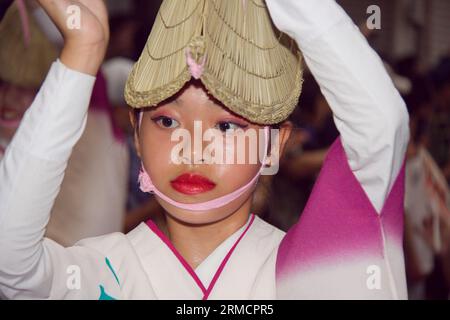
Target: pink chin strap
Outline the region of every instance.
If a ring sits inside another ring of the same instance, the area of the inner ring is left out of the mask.
[[[178,208],[191,211],[204,211],[219,208],[235,200],[255,185],[264,167],[267,157],[269,138],[269,126],[265,126],[265,146],[264,159],[258,173],[247,184],[228,194],[205,202],[190,204],[178,202],[174,200],[157,189],[148,174],[142,164],[138,180],[141,191],[154,194],[170,204]],[[139,124],[141,124],[143,112],[140,112],[139,119]]]

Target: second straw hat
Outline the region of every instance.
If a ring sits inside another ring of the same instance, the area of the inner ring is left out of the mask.
[[[178,92],[192,77],[200,79],[210,93],[232,111],[252,122],[265,125],[278,123],[286,119],[296,107],[301,91],[303,78],[302,57],[295,41],[285,34],[278,31],[273,24],[264,0],[164,0],[161,6],[146,45],[138,61],[134,66],[125,87],[125,99],[130,106],[137,108],[155,106]]]
[[[3,19],[0,23],[0,80],[12,84],[28,88],[39,88],[43,82],[52,64],[58,58],[58,51],[52,43],[46,37],[32,15],[27,15],[26,19],[28,23],[23,23],[17,4],[17,2],[13,2],[7,11]],[[29,38],[27,42],[23,26],[28,24],[29,32]]]

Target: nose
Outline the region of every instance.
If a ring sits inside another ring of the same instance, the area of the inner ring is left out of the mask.
[[[191,168],[203,164],[207,164],[211,162],[207,160],[211,157],[204,152],[209,142],[203,140],[203,133],[204,129],[201,121],[194,121],[190,126],[182,128],[183,132],[177,133],[177,137],[182,139],[176,146],[177,150],[175,156],[179,159],[174,163],[189,165]]]
[[[204,153],[204,151],[207,145],[203,138],[204,130],[204,126],[202,120],[196,120],[189,129],[191,137],[191,165],[206,164]]]

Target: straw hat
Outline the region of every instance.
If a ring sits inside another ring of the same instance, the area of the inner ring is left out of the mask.
[[[138,61],[134,66],[126,84],[125,97],[128,104],[135,108],[155,106],[175,94],[193,77],[200,80],[212,95],[232,111],[252,122],[260,124],[274,124],[285,120],[297,105],[303,81],[303,71],[301,54],[295,42],[285,34],[278,31],[273,24],[264,0],[164,0],[161,6],[146,45]]]
[[[15,1],[9,8],[0,24],[0,80],[12,84],[30,88],[39,88],[44,80],[52,64],[58,56],[57,50],[44,35],[31,15],[26,14],[26,22],[22,23],[23,16],[21,16]]]

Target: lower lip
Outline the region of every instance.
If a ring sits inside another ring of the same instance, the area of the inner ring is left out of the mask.
[[[21,122],[21,119],[8,120],[1,118],[0,119],[0,126],[7,128],[18,128]]]
[[[189,195],[193,195],[203,193],[211,190],[215,188],[215,184],[207,183],[208,182],[202,183],[203,182],[189,183],[185,182],[171,181],[171,186],[177,191],[181,193]]]

